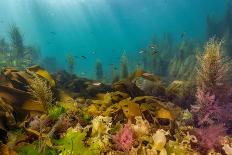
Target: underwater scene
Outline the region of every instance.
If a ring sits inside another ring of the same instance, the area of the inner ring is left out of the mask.
[[[232,155],[232,0],[0,0],[0,155]]]

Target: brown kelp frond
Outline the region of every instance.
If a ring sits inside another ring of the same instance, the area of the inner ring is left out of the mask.
[[[50,107],[51,107],[51,106],[53,102],[53,94],[51,88],[51,87],[47,81],[41,78],[36,74],[35,73],[33,74],[34,78],[32,82],[31,82],[29,87],[28,90],[28,91],[34,99],[34,101],[39,103],[43,105],[45,108],[46,109]]]
[[[215,90],[213,91],[217,91],[221,88],[224,88],[225,86],[225,78],[229,68],[229,63],[223,60],[221,53],[221,49],[222,43],[221,41],[218,41],[213,38],[209,40],[209,41],[205,46],[203,55],[198,56],[199,65],[197,69],[197,85],[205,92],[212,93],[216,93],[211,91]]]

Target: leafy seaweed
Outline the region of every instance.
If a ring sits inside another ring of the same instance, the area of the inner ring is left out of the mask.
[[[17,150],[17,153],[20,155],[40,155],[39,150],[38,152],[38,147],[36,145],[32,144],[29,144],[25,145],[21,147]],[[53,150],[47,147],[46,148],[44,152],[44,155],[55,155],[57,154],[56,151]]]
[[[49,116],[53,119],[55,120],[59,118],[59,116],[65,112],[65,111],[64,107],[59,106],[56,106],[52,107],[49,111]]]
[[[60,153],[58,154],[63,155],[87,155],[100,154],[100,152],[97,148],[97,147],[92,145],[90,146],[86,146],[84,142],[84,141],[86,137],[87,133],[83,131],[83,132],[78,131],[72,128],[69,128],[67,131],[66,135],[61,139],[55,141],[55,142],[59,147],[58,149]]]

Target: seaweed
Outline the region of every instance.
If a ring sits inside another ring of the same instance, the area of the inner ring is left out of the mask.
[[[166,76],[169,64],[161,65],[170,60],[163,54],[157,54],[158,60],[154,60],[155,56],[145,61],[153,62],[159,66],[149,66],[150,72],[144,71],[140,66],[129,76],[128,63],[125,52],[122,57],[124,61],[121,70],[126,73],[121,73],[123,79],[111,84],[103,84],[107,80],[103,75],[103,69],[101,64],[94,69],[100,70],[98,79],[102,82],[79,77],[73,73],[59,72],[52,76],[45,70],[38,66],[33,66],[21,71],[10,68],[4,69],[1,76],[0,91],[0,104],[3,108],[0,112],[1,118],[0,123],[1,135],[7,135],[8,139],[2,139],[5,152],[15,151],[19,154],[31,153],[36,154],[71,154],[75,155],[82,154],[136,154],[140,155],[147,154],[174,154],[181,155],[192,154],[223,153],[231,151],[230,131],[232,118],[229,114],[231,113],[231,93],[227,77],[229,70],[230,60],[222,55],[222,43],[212,38],[205,46],[203,53],[198,55],[198,62],[196,72],[196,78],[190,78],[189,68],[195,66],[191,44],[181,43],[180,52],[175,54],[178,61],[172,62],[177,64],[174,68],[178,73],[179,80],[172,81],[164,81],[152,72],[156,72],[161,75]],[[161,50],[154,42],[147,49],[146,54]],[[16,128],[20,129],[20,134],[17,135],[11,132]],[[25,116],[18,120],[19,112],[23,112]],[[190,113],[189,109],[192,103],[192,109]]]
[[[98,81],[102,81],[104,76],[103,75],[103,71],[102,64],[100,60],[97,60],[96,63],[96,78]]]
[[[121,61],[120,59],[121,63],[120,61],[121,65],[121,69],[120,67],[121,73],[121,79],[126,79],[127,78],[129,74],[128,67],[128,59],[126,53],[127,52],[124,52],[121,57]]]
[[[75,65],[75,57],[71,54],[70,54],[66,56],[66,60],[68,67],[68,71],[72,74],[73,74]]]
[[[91,146],[89,147],[85,146],[84,141],[86,137],[87,133],[83,131],[83,132],[76,130],[72,128],[69,128],[67,131],[67,132],[63,138],[56,141],[55,143],[61,147],[57,150],[59,150],[61,155],[82,155],[82,154],[86,155],[99,154],[100,152],[97,148],[96,146]]]
[[[53,95],[50,84],[45,80],[41,78],[37,75],[33,73],[33,76],[34,78],[30,85],[28,89],[29,94],[30,93],[34,100],[34,102],[36,102],[43,105],[46,112],[47,111],[51,108],[51,107],[53,104],[54,98],[53,100]]]
[[[113,138],[116,144],[117,148],[124,151],[129,152],[133,145],[133,134],[130,123],[126,124],[114,137],[115,138]]]
[[[221,42],[216,41],[214,38],[209,40],[209,42],[205,46],[205,50],[202,56],[198,57],[199,62],[199,66],[197,70],[197,80],[196,105],[192,107],[192,112],[194,113],[197,123],[197,129],[195,129],[199,141],[198,144],[202,150],[207,152],[213,149],[219,150],[221,149],[221,145],[219,141],[219,137],[225,136],[227,128],[223,124],[227,124],[230,120],[228,111],[230,103],[228,101],[228,90],[226,80],[226,75],[228,72],[228,62],[224,62],[221,53]]]
[[[16,56],[16,60],[18,61],[17,64],[18,65],[23,62],[24,54],[25,54],[24,51],[25,46],[24,48],[24,46],[23,37],[19,29],[16,25],[12,24],[14,25],[11,25],[9,33],[11,38],[11,43]]]

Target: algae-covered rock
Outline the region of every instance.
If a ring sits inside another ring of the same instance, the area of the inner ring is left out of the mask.
[[[167,93],[167,97],[173,102],[179,105],[180,106],[185,108],[190,107],[190,104],[193,103],[194,99],[195,86],[193,82],[189,81],[181,81],[175,80],[177,81],[174,81],[168,86],[166,91]]]
[[[108,91],[111,91],[111,86],[94,80],[90,80],[85,78],[78,77],[74,75],[68,73],[64,71],[62,71],[53,75],[57,83],[57,87],[63,90],[74,98],[79,97],[89,97],[91,98],[96,96],[96,94],[100,93],[104,93]]]

